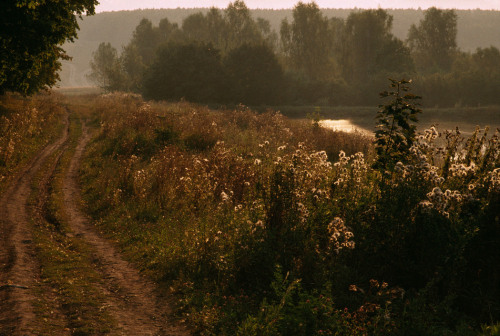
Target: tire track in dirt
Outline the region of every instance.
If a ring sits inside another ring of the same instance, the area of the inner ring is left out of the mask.
[[[68,117],[66,115],[66,126],[62,136],[55,142],[42,149],[16,177],[7,188],[0,199],[0,335],[32,335],[31,325],[35,318],[32,305],[35,299],[33,289],[39,281],[39,271],[33,246],[30,218],[28,207],[28,201],[31,191],[31,181],[49,157],[63,146],[68,139],[69,129]]]
[[[74,234],[83,238],[94,250],[94,258],[106,281],[102,289],[106,295],[108,308],[118,324],[117,333],[121,335],[169,335],[182,336],[190,334],[185,327],[176,323],[171,319],[172,313],[167,297],[159,295],[155,284],[142,277],[137,270],[122,258],[116,248],[105,239],[100,236],[92,225],[90,219],[85,216],[80,209],[80,190],[77,182],[78,178],[78,172],[83,152],[90,139],[90,134],[85,126],[63,182],[64,207],[69,224]]]

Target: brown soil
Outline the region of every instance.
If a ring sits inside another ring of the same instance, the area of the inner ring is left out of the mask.
[[[0,335],[32,335],[35,317],[32,306],[35,299],[35,287],[39,286],[39,271],[34,250],[30,222],[30,213],[28,209],[28,201],[31,191],[30,185],[33,178],[39,171],[48,157],[61,148],[68,138],[68,130],[67,126],[61,138],[54,143],[45,147],[41,152],[37,154],[25,168],[17,174],[0,199]]]
[[[187,328],[174,320],[168,294],[163,296],[154,283],[144,277],[130,264],[123,259],[117,249],[109,242],[98,234],[92,223],[81,210],[80,191],[78,184],[78,171],[83,151],[90,138],[89,133],[85,127],[63,182],[64,209],[69,225],[75,236],[80,237],[93,248],[93,259],[104,281],[95,285],[106,297],[107,307],[119,327],[110,333],[114,335],[189,335]],[[47,158],[59,150],[63,150],[64,144],[68,138],[68,127],[59,140],[43,149],[17,177],[6,190],[0,199],[0,335],[34,335],[36,328],[36,317],[32,304],[38,299],[34,287],[40,288],[39,273],[35,252],[33,248],[28,200],[31,191],[30,184],[34,176],[39,172]],[[45,185],[54,171],[54,163],[44,173],[42,180]],[[46,187],[40,185],[40,198],[46,197]],[[67,330],[61,330],[60,335],[67,334]],[[56,312],[55,316],[61,315]]]

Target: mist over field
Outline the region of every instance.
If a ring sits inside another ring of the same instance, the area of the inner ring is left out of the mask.
[[[198,9],[153,9],[107,12],[85,17],[79,22],[80,26],[79,37],[74,43],[66,43],[64,47],[73,60],[69,62],[63,62],[60,85],[62,87],[89,86],[94,84],[85,77],[90,73],[89,63],[93,53],[101,42],[108,42],[119,50],[129,42],[132,37],[132,33],[142,18],[147,18],[156,26],[162,18],[167,18],[173,23],[177,23],[180,27],[184,19],[190,15],[200,12],[206,13],[208,8]],[[483,10],[457,10],[457,44],[460,49],[467,52],[474,52],[478,47],[485,48],[491,46],[500,47],[500,38],[498,34],[500,27],[500,12]],[[394,10],[388,9],[388,13],[394,16],[392,32],[395,36],[403,40],[407,38],[408,30],[412,24],[417,24],[423,17],[424,10],[409,9],[405,10],[401,9]],[[275,31],[279,32],[281,21],[285,18],[292,19],[292,9],[280,10],[251,9],[251,13],[254,18],[260,17],[268,20]],[[352,9],[321,9],[325,16],[332,17],[347,18]]]

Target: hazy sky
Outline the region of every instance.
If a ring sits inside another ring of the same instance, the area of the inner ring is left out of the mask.
[[[500,10],[500,0],[317,0],[316,3],[323,8],[352,8],[356,7],[361,8],[421,8],[423,9],[434,6],[442,8],[471,9],[491,9]],[[224,9],[231,0],[144,0],[140,1],[134,0],[100,0],[100,5],[97,6],[97,12],[107,11],[128,10],[143,8],[173,8],[182,7],[186,8],[215,6]],[[245,2],[249,8],[292,8],[299,0],[246,0]],[[309,1],[303,0],[304,3]]]

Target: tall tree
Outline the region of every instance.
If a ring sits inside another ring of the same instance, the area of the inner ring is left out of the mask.
[[[376,10],[366,10],[351,13],[347,19],[345,25],[342,58],[341,62],[346,80],[355,83],[364,82],[376,73],[392,73],[412,70],[412,64],[409,51],[404,45],[403,42],[394,37],[391,32],[393,17],[384,10],[380,9]]]
[[[428,9],[425,13],[424,19],[420,21],[419,26],[413,25],[410,28],[407,41],[415,60],[415,62],[419,70],[426,72],[449,71],[453,62],[454,56],[457,50],[456,38],[457,34],[457,16],[454,10],[443,10],[433,7]]]
[[[225,10],[225,17],[227,24],[227,33],[228,49],[232,49],[247,43],[257,43],[263,40],[256,22],[252,18],[250,11],[244,2],[240,0],[236,0],[228,5],[228,6]]]
[[[208,25],[208,18],[200,12],[191,15],[184,19],[182,25],[182,29],[185,39],[189,41],[189,40],[193,41],[208,42],[210,39],[210,33]]]
[[[122,89],[135,92],[140,92],[144,74],[147,68],[153,63],[156,53],[157,48],[163,43],[170,41],[175,41],[182,38],[177,23],[172,23],[166,18],[160,20],[159,24],[156,28],[150,20],[143,18],[134,31],[131,41],[123,48],[120,60],[125,76],[123,79]]]
[[[60,59],[69,59],[61,46],[67,41],[73,41],[77,35],[78,25],[77,16],[94,14],[97,0],[73,0],[69,1],[27,0],[13,1],[0,1],[0,94],[6,91],[15,91],[24,94],[31,94],[41,89],[55,85],[59,77],[57,73],[61,66]]]
[[[136,46],[143,63],[146,65],[148,65],[152,63],[155,53],[157,47],[159,43],[159,34],[158,29],[154,29],[151,21],[145,18],[143,18],[135,29],[133,33],[133,37],[130,43]]]
[[[322,15],[318,6],[315,2],[307,3],[300,2],[293,8],[293,20],[290,25],[286,19],[281,23],[281,37],[282,49],[285,55],[289,60],[293,68],[302,72],[311,79],[324,79],[330,75],[329,69],[331,69],[330,56],[332,41],[328,28],[329,26],[328,19]]]
[[[206,15],[207,24],[207,28],[209,35],[209,41],[216,47],[221,50],[227,49],[226,34],[227,36],[227,25],[222,14],[220,10],[214,7],[212,7]]]
[[[123,85],[124,81],[124,76],[118,56],[117,51],[110,43],[101,43],[98,48],[93,54],[93,59],[90,63],[92,71],[88,77],[100,87],[107,91],[112,91],[124,89]]]

